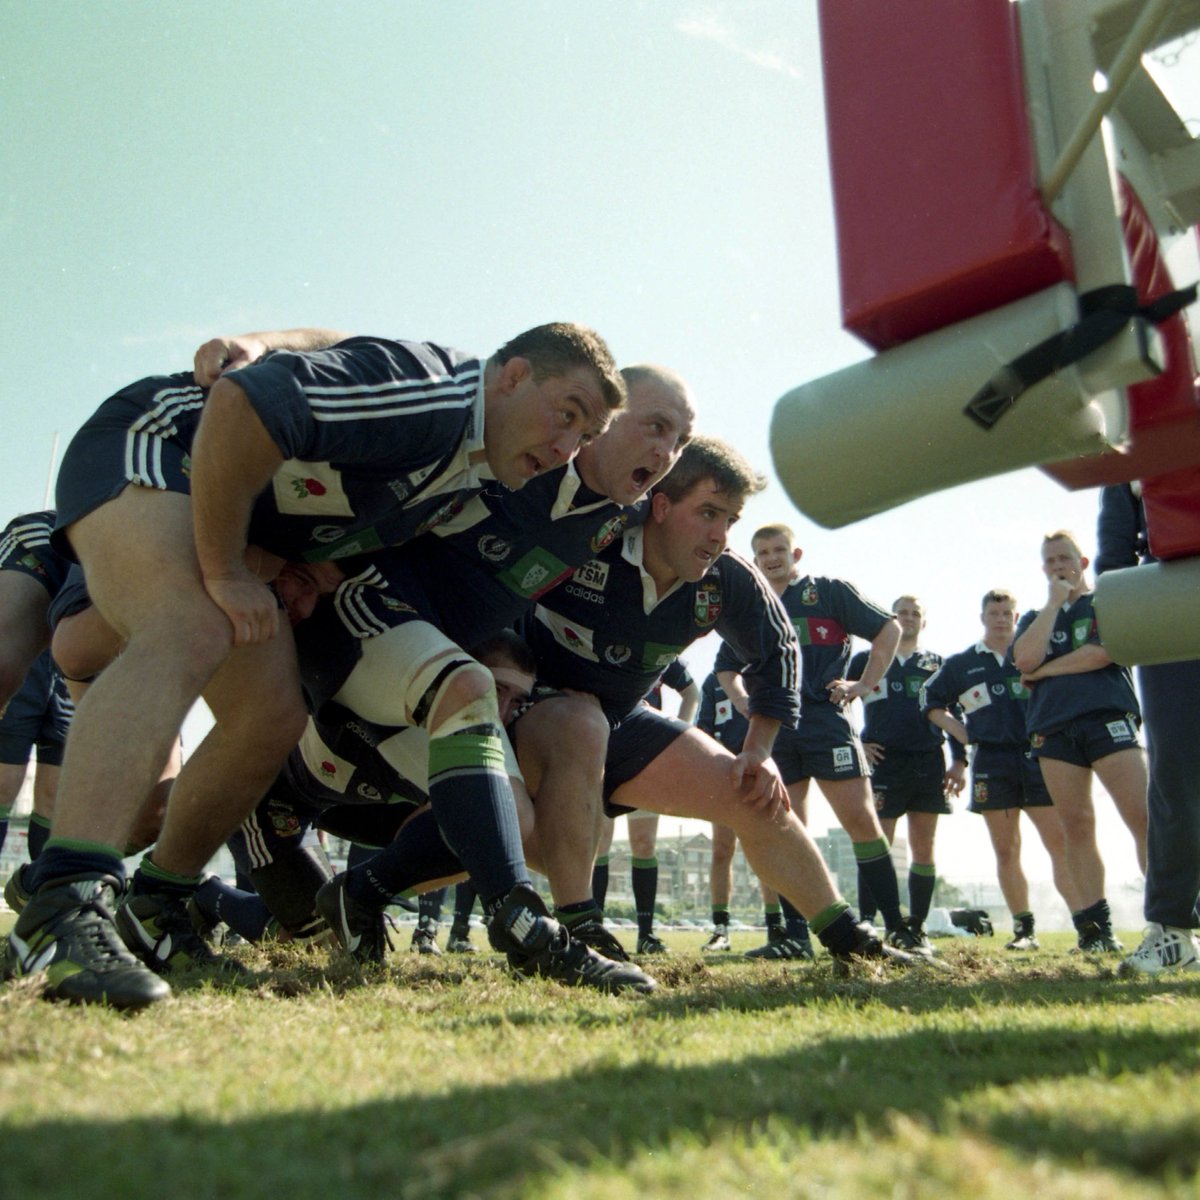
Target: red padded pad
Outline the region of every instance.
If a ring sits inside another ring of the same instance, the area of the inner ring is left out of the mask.
[[[820,26],[844,326],[877,350],[891,347],[1072,278],[1068,237],[1043,206],[1038,190],[1023,87],[1017,8],[1010,0],[923,0],[919,5],[886,0],[820,0]]]

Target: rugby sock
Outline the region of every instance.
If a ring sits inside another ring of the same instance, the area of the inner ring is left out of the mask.
[[[194,896],[197,907],[207,920],[214,924],[222,922],[248,942],[257,942],[261,939],[271,919],[271,913],[265,901],[257,893],[244,891],[228,884],[216,875],[202,881]]]
[[[610,857],[607,853],[597,857],[593,868],[592,879],[593,898],[600,909],[604,909],[609,880],[609,867]]]
[[[764,905],[764,912],[765,924],[768,935],[779,936],[783,931],[783,918],[780,903],[777,901],[771,904]]]
[[[812,931],[825,948],[833,955],[846,955],[853,951],[857,944],[857,924],[853,912],[845,901],[839,900],[815,916],[810,923]]]
[[[570,930],[583,923],[590,920],[602,921],[603,913],[593,899],[555,907],[554,912],[555,919]]]
[[[159,867],[148,854],[143,859],[132,877],[131,894],[137,896],[148,894],[166,894],[172,897],[186,899],[194,894],[202,881],[202,875],[187,876],[168,871]]]
[[[31,861],[36,861],[43,851],[49,839],[51,831],[51,824],[49,819],[35,813],[30,816],[28,832],[28,852]]]
[[[780,907],[784,922],[787,938],[803,941],[810,941],[809,923],[787,899],[780,896]]]
[[[492,724],[480,724],[429,739],[429,792],[431,807],[446,843],[457,855],[484,902],[485,912],[495,909],[513,888],[521,884],[533,888],[524,859],[515,803],[507,773],[500,730]]]
[[[25,884],[31,893],[50,880],[82,875],[106,874],[115,877],[123,888],[125,880],[125,872],[122,858],[116,850],[106,845],[69,839],[51,837],[37,860],[31,864],[24,878]]]
[[[418,898],[418,908],[419,920],[423,922],[429,921],[436,925],[440,920],[447,889],[443,887],[421,894]]]
[[[371,859],[380,852],[380,847],[366,845],[358,843],[351,843],[347,856],[347,869],[358,867]]]
[[[4,845],[7,837],[9,811],[6,807],[0,814],[0,851],[2,851]]]
[[[461,873],[463,867],[458,857],[448,846],[431,811],[423,810],[407,821],[390,844],[346,872],[344,886],[348,894],[359,903],[380,909],[390,903],[395,896],[429,881]]]
[[[725,905],[714,905],[712,911],[712,921],[714,926],[726,932],[730,921],[729,908],[726,903]]]
[[[857,862],[860,900],[866,895],[873,898],[883,917],[888,932],[898,929],[903,920],[899,897],[898,884],[887,838],[880,838],[852,845]],[[861,903],[862,908],[866,910],[866,903]]]
[[[242,892],[260,895],[265,906],[285,932],[302,934],[316,922],[315,899],[318,889],[332,878],[333,872],[322,847],[301,845],[281,852],[272,860],[254,868],[250,873],[250,888],[237,885]]]
[[[1032,912],[1013,913],[1013,920],[1014,936],[1019,937],[1033,936],[1035,924],[1034,916]]]
[[[632,858],[631,863],[632,890],[634,898],[639,937],[647,937],[653,933],[654,915],[658,884],[658,863],[657,856],[647,858]]]
[[[912,920],[922,926],[928,918],[936,885],[936,868],[933,863],[923,864],[913,862],[910,867],[908,880],[909,902],[909,909]]]
[[[1110,908],[1106,899],[1102,898],[1092,905],[1072,914],[1072,921],[1077,931],[1081,933],[1085,931],[1088,926],[1094,924],[1107,933],[1112,934],[1112,920]]]
[[[452,926],[452,936],[468,937],[470,926],[470,917],[477,898],[477,892],[468,880],[456,885],[455,894],[455,911]]]

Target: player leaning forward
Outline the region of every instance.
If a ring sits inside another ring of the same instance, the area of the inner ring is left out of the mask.
[[[189,927],[185,904],[206,862],[256,804],[303,730],[305,716],[291,631],[280,623],[276,597],[265,583],[285,559],[318,563],[405,540],[445,518],[492,478],[513,488],[573,457],[582,438],[602,432],[625,393],[606,345],[590,330],[558,323],[519,335],[486,361],[432,344],[353,338],[318,352],[286,352],[331,341],[327,332],[276,339],[280,352],[222,377],[208,392],[183,374],[142,380],[110,398],[72,440],[59,475],[57,542],[84,566],[92,600],[128,645],[81,704],[64,762],[53,834],[30,885],[38,889],[14,928],[5,965],[10,975],[48,970],[48,996],[137,1008],[169,994],[168,986],[127,952],[114,926],[113,904],[123,885],[121,852],[133,810],[152,785],[191,703],[202,694],[216,724],[180,774],[154,855],[141,866],[115,919],[126,942],[157,963],[163,938]],[[502,826],[515,820],[512,797],[497,780],[480,727],[499,728],[494,693],[482,667],[432,689],[426,720],[431,737],[458,741],[467,770],[445,781],[446,791],[469,790],[468,804]]]
[[[770,754],[780,722],[794,723],[798,709],[799,646],[787,614],[751,565],[726,549],[727,536],[747,497],[762,489],[763,481],[735,450],[714,438],[695,438],[672,470],[655,488],[645,526],[630,530],[576,574],[577,586],[548,592],[521,628],[537,654],[542,682],[595,694],[612,729],[606,745],[581,730],[559,728],[558,752],[580,756],[597,746],[603,768],[603,799],[609,816],[635,808],[717,822],[733,828],[759,878],[792,901],[833,956],[911,959],[882,945],[872,928],[860,924],[836,891],[826,867],[808,833],[792,811]],[[714,628],[745,660],[750,717],[742,752],[735,756],[704,733],[640,702],[668,662],[690,643]],[[553,706],[553,700],[536,704],[516,722],[514,738],[521,766],[538,805],[546,803],[547,764],[537,756],[556,752],[545,739],[529,738],[529,728]],[[584,853],[577,864],[586,879],[590,875],[591,855]]]

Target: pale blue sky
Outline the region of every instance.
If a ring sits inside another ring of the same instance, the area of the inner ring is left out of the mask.
[[[65,440],[107,394],[141,375],[185,368],[198,341],[217,333],[304,323],[441,341],[486,354],[515,331],[548,319],[579,319],[602,331],[620,361],[657,360],[682,372],[697,392],[703,429],[727,437],[767,470],[767,428],[774,400],[798,384],[867,356],[840,328],[814,2],[807,0],[742,0],[724,5],[658,0],[389,3],[247,0],[163,5],[142,0],[0,0],[0,288],[6,310],[0,360],[5,428],[0,475],[0,513],[40,508],[55,432]],[[1068,494],[1034,471],[927,499],[836,533],[819,529],[792,508],[777,483],[748,509],[738,550],[755,524],[783,518],[795,525],[813,572],[847,576],[884,604],[901,592],[919,592],[929,607],[928,645],[947,653],[975,640],[979,594],[1004,583],[1031,606],[1042,598],[1036,546],[1046,527],[1068,525],[1091,541],[1095,497]],[[1200,77],[1193,53],[1174,72]],[[712,651],[692,656],[703,670]]]

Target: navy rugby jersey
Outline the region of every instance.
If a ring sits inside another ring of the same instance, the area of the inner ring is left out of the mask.
[[[335,602],[347,630],[355,637],[371,637],[390,628],[389,612],[406,601],[459,645],[469,646],[512,626],[537,599],[555,587],[569,582],[574,570],[620,537],[624,530],[643,521],[645,503],[624,508],[586,487],[572,462],[536,477],[515,492],[494,481],[433,530],[399,548],[373,555],[362,564],[344,564],[355,573],[339,588]]]
[[[697,583],[680,581],[659,600],[654,583],[642,566],[642,527],[637,527],[580,568],[573,577],[573,587],[553,590],[522,622],[521,631],[538,658],[540,681],[553,687],[568,687],[596,695],[610,720],[619,721],[638,705],[666,668],[693,641],[713,630],[728,641],[742,660],[751,710],[790,726],[796,722],[799,657],[794,631],[775,595],[748,562],[725,550]]]
[[[740,753],[748,728],[748,722],[737,710],[721,686],[715,671],[707,676],[701,687],[701,701],[695,725],[734,753]]]
[[[1026,727],[1026,708],[1030,695],[1010,657],[997,655],[980,641],[974,647],[947,657],[938,672],[930,678],[923,688],[921,706],[924,714],[935,708],[945,709],[958,716],[960,712],[972,743],[1023,749],[1028,743]]]
[[[470,454],[483,449],[483,362],[434,344],[355,337],[326,350],[302,353],[278,351],[227,376],[241,387],[285,460],[253,505],[248,540],[293,561],[319,561],[340,558],[403,542],[451,515],[491,474],[486,465],[471,465]],[[189,450],[208,395],[187,373],[141,380],[113,396],[112,403],[142,407],[146,412],[129,431],[129,456],[139,474],[153,481],[156,441],[167,437]]]
[[[852,635],[871,641],[891,618],[891,614],[864,598],[852,584],[838,579],[806,576],[788,584],[779,598],[793,625],[799,643],[802,663],[801,710],[816,704],[831,705],[827,685],[834,680],[845,677],[850,657]],[[718,671],[741,671],[737,653],[724,646],[719,651],[714,669]]]
[[[942,665],[942,656],[930,651],[918,649],[903,660],[897,655],[875,687],[863,697],[864,715],[862,739],[901,752],[920,752],[940,747],[944,740],[942,730],[928,721],[921,709],[921,689]],[[854,680],[860,679],[869,659],[869,653],[860,652],[852,658],[846,678]]]
[[[1083,673],[1051,677],[1033,683],[1027,710],[1027,729],[1029,733],[1046,733],[1056,730],[1076,718],[1093,712],[1114,711],[1131,714],[1140,721],[1140,712],[1128,669],[1113,663],[1099,669]],[[1045,661],[1062,656],[1084,645],[1099,642],[1093,603],[1093,594],[1089,592],[1058,610]],[[1031,610],[1021,617],[1017,630],[1018,639],[1037,617],[1037,611]]]

